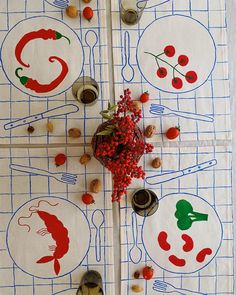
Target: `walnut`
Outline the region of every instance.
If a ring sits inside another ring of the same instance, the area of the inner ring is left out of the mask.
[[[91,159],[91,156],[90,155],[85,153],[86,154],[83,154],[80,158],[80,162],[82,165],[86,165]]]
[[[81,132],[79,128],[71,128],[71,130],[70,128],[68,132],[69,136],[69,137],[73,138],[77,138],[81,137]]]
[[[144,133],[145,137],[150,138],[154,136],[156,129],[157,128],[153,125],[148,125],[146,128]]]
[[[76,18],[78,15],[78,10],[76,6],[71,5],[66,8],[66,12],[67,16],[69,16],[71,18]]]
[[[156,168],[160,168],[162,164],[162,160],[158,157],[154,159],[153,159],[152,163],[152,167],[158,169]]]
[[[94,193],[97,193],[101,191],[101,189],[102,185],[100,180],[99,179],[95,179],[91,181],[90,186],[90,191]]]
[[[143,287],[142,287],[138,285],[132,285],[131,289],[132,287],[132,289],[135,293],[139,293],[143,291]]]
[[[132,101],[132,104],[136,111],[141,110],[141,108],[142,106],[140,101]]]

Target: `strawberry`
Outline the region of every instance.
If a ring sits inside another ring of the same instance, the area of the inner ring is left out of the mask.
[[[92,8],[88,7],[85,7],[83,11],[83,14],[84,18],[88,20],[89,22],[93,17],[93,13],[94,15]]]
[[[177,127],[172,127],[168,129],[166,133],[166,137],[170,140],[172,140],[176,138],[180,135],[180,128],[179,126]]]
[[[143,104],[144,103],[148,101],[149,99],[149,94],[147,91],[145,92],[142,94],[141,93],[140,100]]]
[[[145,266],[143,269],[142,274],[143,272],[143,277],[145,280],[149,280],[152,279],[152,278],[154,274],[154,270],[153,268],[149,266]]]
[[[87,205],[91,205],[89,204],[95,203],[93,196],[90,194],[86,193],[82,195],[82,201]]]
[[[64,164],[65,163],[67,159],[66,155],[62,154],[58,154],[57,156],[56,154],[55,160],[55,164],[56,166],[60,166]]]

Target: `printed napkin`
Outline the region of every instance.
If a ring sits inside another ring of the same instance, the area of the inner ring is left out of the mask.
[[[157,132],[151,141],[156,142],[166,141],[165,134],[169,127],[180,126],[181,134],[179,138],[180,142],[206,140],[227,140],[231,138],[230,112],[227,40],[226,0],[208,1],[183,1],[173,0],[169,1],[149,0],[137,25],[127,25],[121,20],[119,2],[112,1],[112,10],[113,45],[115,88],[117,100],[125,88],[130,88],[133,94],[133,99],[139,100],[141,94],[148,91],[150,96],[150,100],[142,105],[145,126],[152,124],[156,126]],[[136,1],[142,4],[146,1]]]
[[[110,198],[111,184],[110,174],[105,173],[102,167],[94,158],[85,166],[79,163],[80,156],[86,152],[91,154],[91,149],[78,148],[36,149],[2,149],[0,153],[1,180],[0,205],[0,283],[1,295],[20,294],[28,295],[35,294],[70,294],[78,289],[82,276],[88,269],[97,271],[102,275],[104,294],[111,294],[114,288],[113,265],[112,203]],[[101,189],[99,193],[93,194],[96,204],[86,205],[81,198],[83,194],[90,191],[90,184],[93,179],[99,179],[101,183]],[[67,162],[63,166],[55,167],[54,158],[57,153],[67,153]]]

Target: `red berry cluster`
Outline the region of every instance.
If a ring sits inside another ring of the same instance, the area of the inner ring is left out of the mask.
[[[138,162],[143,154],[152,152],[153,148],[152,144],[145,143],[143,134],[137,125],[142,116],[141,115],[141,110],[138,110],[131,99],[131,93],[128,89],[124,91],[124,96],[121,96],[121,101],[118,102],[117,108],[113,115],[113,118],[103,124],[103,131],[107,128],[111,130],[112,128],[112,133],[108,136],[99,135],[100,126],[95,134],[92,142],[95,156],[113,174],[113,186],[112,201],[120,201],[123,194],[127,193],[126,189],[131,183],[133,178],[144,178],[145,173],[140,165],[138,167]],[[98,143],[99,139],[98,137],[103,137],[103,140]],[[96,141],[96,147],[93,146]]]
[[[160,66],[160,62],[162,62],[168,66],[172,69],[173,76],[172,81],[172,86],[177,89],[181,89],[183,86],[183,81],[180,77],[176,77],[177,73],[186,79],[187,82],[192,84],[196,82],[198,78],[197,73],[194,71],[189,71],[185,74],[181,72],[181,71],[176,68],[179,66],[184,67],[188,65],[189,61],[189,60],[188,56],[184,55],[183,54],[178,56],[178,63],[174,66],[167,61],[160,57],[163,55],[165,55],[170,58],[174,57],[176,52],[175,48],[173,45],[169,45],[165,47],[163,52],[157,55],[155,55],[149,52],[144,52],[147,54],[154,56],[158,67],[157,72],[157,76],[162,79],[166,77],[168,73],[167,68],[163,66]]]

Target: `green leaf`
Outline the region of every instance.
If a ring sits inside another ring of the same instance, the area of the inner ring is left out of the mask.
[[[112,103],[108,102],[108,111],[111,107],[111,104]]]
[[[109,110],[104,110],[100,112],[101,116],[104,112],[105,114],[109,113]]]
[[[114,130],[104,130],[100,132],[95,135],[111,135],[113,131]]]
[[[109,115],[105,114],[101,114],[103,118],[109,120],[113,118]]]
[[[112,105],[109,109],[109,111],[116,111],[117,107],[117,105]]]

